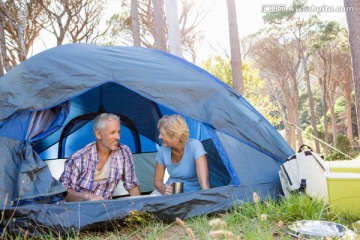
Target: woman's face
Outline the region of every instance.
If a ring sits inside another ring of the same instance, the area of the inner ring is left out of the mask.
[[[178,142],[178,141],[170,136],[162,126],[160,129],[159,139],[162,140],[162,146],[172,147],[176,145]]]

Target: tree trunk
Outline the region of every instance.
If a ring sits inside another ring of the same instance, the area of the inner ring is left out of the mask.
[[[315,145],[315,149],[317,153],[320,153],[320,147],[318,139],[317,141],[318,135],[318,131],[316,123],[316,118],[314,102],[311,88],[309,71],[308,70],[307,58],[304,55],[304,53],[302,49],[301,50],[301,55],[303,62],[303,67],[305,75],[305,79],[306,83],[308,96],[309,102],[310,114],[311,120],[311,124],[313,128],[314,140]]]
[[[24,8],[23,10],[24,12],[22,16],[21,16],[22,18],[19,17],[20,22],[18,28],[18,33],[19,37],[18,41],[19,45],[19,49],[18,53],[19,61],[22,62],[26,60],[27,59],[27,55],[28,49],[26,48],[25,39],[27,38],[26,34],[26,30],[27,20],[29,14],[27,4],[24,4]]]
[[[330,106],[331,120],[332,131],[333,139],[333,144],[334,148],[337,148],[336,137],[337,139],[337,126],[335,113],[334,104],[332,104],[331,108]]]
[[[3,21],[2,16],[0,16],[0,77],[4,75],[5,71],[4,72],[5,67],[4,62],[6,52],[5,39],[5,35]]]
[[[290,143],[290,133],[289,129],[293,127],[288,123],[288,122],[286,118],[286,112],[281,102],[277,97],[278,96],[273,96],[275,97],[275,101],[279,111],[280,115],[280,117],[284,125],[285,134],[285,138],[288,143]]]
[[[242,72],[242,64],[241,59],[240,44],[238,31],[237,20],[235,1],[236,0],[227,0],[228,15],[229,27],[230,45],[231,49],[231,63],[232,69],[233,83],[234,89],[243,95],[244,93],[244,86]]]
[[[355,100],[357,120],[357,127],[359,137],[360,135],[360,67],[359,69],[360,63],[360,0],[344,0],[344,5],[347,9],[347,7],[352,7],[353,11],[346,11],[347,23],[348,23],[349,35],[350,49],[352,61],[352,66],[354,83],[355,93]]]
[[[324,80],[323,93],[323,105],[324,123],[324,142],[327,143],[328,143],[328,123],[327,112],[328,110],[326,98],[327,90],[327,85],[326,80]],[[329,152],[329,148],[325,143],[325,156],[327,156]]]
[[[165,33],[165,22],[164,5],[164,1],[162,0],[153,0],[154,16],[155,39],[155,48],[159,50],[166,51],[167,51],[167,47]]]
[[[345,94],[345,101],[347,120],[347,136],[350,141],[351,141],[351,146],[353,142],[352,122],[351,109],[351,91],[346,91]]]
[[[292,127],[289,130],[289,142],[288,142],[291,147],[295,150],[296,150],[296,130],[294,126],[290,126]],[[296,114],[297,116],[297,111],[290,107],[291,108],[286,108],[288,109],[289,121],[292,124],[296,125],[297,121]]]
[[[136,0],[131,0],[131,16],[132,30],[134,46],[141,46],[140,30],[139,25],[140,27],[139,18],[138,5],[138,1]]]
[[[290,131],[292,127],[291,124],[288,123],[286,119],[287,118],[284,118],[284,122],[285,134],[285,138],[287,142],[288,142],[291,147],[293,147],[290,143],[292,142],[291,140],[292,138],[291,131]],[[292,148],[294,149],[296,148]]]
[[[168,38],[169,52],[177,56],[182,57],[183,57],[182,50],[181,38],[179,22],[178,17],[178,9],[176,1],[172,0],[165,0],[166,14],[167,25],[168,31]]]
[[[303,139],[301,126],[300,113],[299,115],[297,110],[296,113],[296,124],[297,128],[296,129],[298,148],[303,145]],[[297,107],[296,109],[298,109]]]

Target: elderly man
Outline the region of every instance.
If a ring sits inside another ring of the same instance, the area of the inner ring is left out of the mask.
[[[91,201],[111,199],[112,195],[120,180],[124,181],[124,186],[131,196],[141,195],[139,186],[139,182],[135,174],[135,168],[131,151],[128,146],[119,143],[120,137],[120,120],[117,115],[106,113],[98,115],[94,120],[94,132],[96,140],[70,156],[65,163],[64,171],[60,177],[60,181],[65,187],[67,191],[66,201]]]

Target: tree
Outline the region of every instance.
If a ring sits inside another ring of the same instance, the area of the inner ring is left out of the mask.
[[[354,80],[356,110],[357,120],[358,134],[360,137],[360,67],[359,69],[360,63],[360,0],[344,0],[344,5],[347,10],[346,14],[349,32],[349,37],[350,49],[352,62],[353,82]]]
[[[5,66],[5,60],[7,57],[6,50],[5,37],[4,22],[3,22],[4,20],[2,16],[0,16],[0,77],[4,75],[5,71],[5,70],[9,70],[11,68],[8,64],[8,66]],[[8,62],[7,60],[6,62]]]
[[[340,82],[340,87],[344,97],[346,110],[346,122],[347,130],[346,135],[352,145],[353,141],[352,118],[351,110],[352,100],[351,102],[352,82],[351,61],[351,57],[347,51],[341,51],[343,52],[338,52],[334,58],[333,57],[334,65],[336,70],[336,74],[335,78],[338,79],[339,84]]]
[[[347,130],[347,134],[346,134],[352,145],[354,139],[353,135],[352,122],[352,117],[351,104],[352,106],[351,95],[353,82],[352,81],[351,70],[350,65],[351,67],[351,59],[349,55],[347,54],[340,54],[337,59],[336,57],[337,62],[336,66],[340,64],[345,68],[340,70],[339,74],[340,84],[344,94],[346,110]]]
[[[340,90],[344,93],[350,117],[348,124],[348,128],[352,131],[351,114],[351,85],[349,85],[349,65],[345,65],[348,54],[347,33],[346,29],[340,27],[338,23],[333,21],[331,22],[323,22],[319,24],[319,30],[313,38],[311,47],[314,54],[312,64],[313,73],[319,80],[322,89],[324,112],[324,120],[325,142],[328,142],[327,135],[328,130],[327,121],[327,111],[329,108],[331,115],[331,119],[334,147],[336,147],[336,136],[338,131],[337,126],[338,125],[335,114],[335,104],[339,96],[341,96]],[[325,153],[328,154],[327,146],[325,146]]]
[[[72,42],[80,42],[95,43],[99,37],[104,36],[110,27],[109,25],[103,30],[99,31],[99,26],[103,16],[103,12],[106,5],[106,0],[99,1],[97,0],[80,0],[76,1],[60,0],[50,2],[47,0],[38,0],[44,8],[48,18],[52,23],[48,26],[42,26],[48,31],[54,35],[56,39],[57,45],[61,45],[66,37]]]
[[[196,63],[196,55],[198,46],[201,44],[203,37],[202,33],[197,29],[199,25],[208,12],[209,8],[203,8],[200,1],[181,0],[179,6],[179,18],[178,22],[180,29],[180,35],[182,48],[184,56],[190,55],[192,62]],[[111,24],[111,29],[109,38],[111,39],[110,44],[133,45],[132,31],[131,26],[131,19],[129,15],[130,9],[129,0],[122,0],[122,12],[119,14],[114,14],[109,21]],[[139,8],[139,16],[141,45],[150,48],[155,48],[155,34],[153,14],[153,8],[150,0],[138,0]]]
[[[140,30],[139,25],[140,25],[139,21],[138,2],[137,0],[131,0],[131,22],[133,38],[134,46],[141,46]]]
[[[155,48],[163,51],[167,51],[166,37],[165,34],[165,23],[164,4],[164,0],[152,0],[153,4],[153,6],[154,12],[153,10],[154,18],[155,40]]]
[[[229,25],[230,44],[231,52],[231,60],[232,72],[234,88],[237,91],[241,94],[244,94],[244,87],[242,71],[242,65],[240,49],[240,44],[238,32],[236,11],[235,0],[227,0],[228,17]]]
[[[297,50],[302,63],[300,66],[303,72],[303,76],[305,80],[308,94],[311,120],[311,124],[313,128],[315,139],[314,137],[316,151],[320,153],[320,146],[318,140],[318,132],[317,128],[314,102],[311,87],[308,60],[311,54],[307,47],[309,44],[308,40],[318,20],[316,15],[312,15],[308,17],[304,16],[295,9],[303,7],[306,5],[306,1],[302,0],[294,0],[292,4],[293,11],[291,10],[280,12],[269,13],[264,16],[264,20],[273,25],[280,26],[291,35],[288,36],[294,38],[297,44],[295,49]]]
[[[38,4],[37,0],[21,0],[19,1],[0,1],[0,34],[1,62],[2,68],[1,72],[3,75],[4,71],[8,71],[19,63],[27,59],[28,52],[33,43],[38,36],[43,24],[47,22],[47,19],[43,16],[42,7]]]
[[[313,74],[318,80],[322,90],[321,93],[323,113],[324,113],[324,142],[328,144],[328,120],[327,116],[328,106],[327,96],[329,91],[329,87],[328,87],[330,79],[331,79],[331,61],[329,61],[329,56],[328,52],[329,48],[325,47],[326,48],[319,49],[313,57],[313,65],[314,67]],[[325,155],[327,155],[329,151],[328,147],[329,146],[325,145]]]
[[[296,47],[297,42],[293,40],[289,40],[281,34],[277,33],[273,33],[257,41],[253,46],[250,52],[250,56],[254,61],[254,66],[260,70],[260,76],[267,80],[267,85],[271,92],[277,94],[281,93],[281,96],[272,96],[278,102],[277,104],[281,110],[282,106],[286,106],[286,114],[281,115],[287,119],[283,119],[286,131],[286,138],[290,146],[294,149],[296,149],[295,130],[297,131],[298,140],[298,144],[302,145],[302,139],[298,136],[302,134],[300,128],[301,130],[300,120],[298,112],[299,100],[299,95],[298,91],[299,79],[297,75],[301,60],[299,57],[298,53],[293,51]],[[280,91],[274,91],[275,86]],[[296,129],[292,126],[296,126]]]
[[[182,51],[180,30],[178,16],[178,9],[176,1],[172,0],[165,0],[166,12],[167,25],[168,33],[168,38],[169,52],[180,57],[183,57]]]

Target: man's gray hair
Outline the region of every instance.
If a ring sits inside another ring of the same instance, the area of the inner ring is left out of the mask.
[[[116,114],[108,113],[103,113],[99,115],[94,119],[93,132],[94,130],[94,134],[96,130],[98,130],[102,133],[105,127],[105,120],[116,120],[120,122],[120,118]]]

